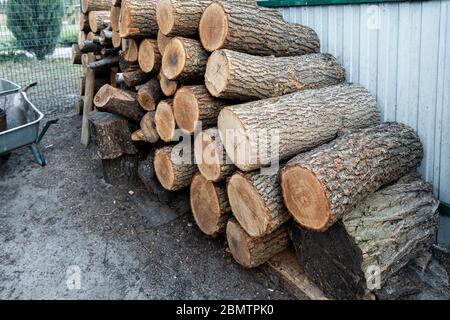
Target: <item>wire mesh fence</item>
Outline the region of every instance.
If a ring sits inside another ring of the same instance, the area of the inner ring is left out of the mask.
[[[45,113],[60,111],[72,106],[78,95],[76,83],[82,73],[81,67],[77,65],[72,65],[71,56],[71,45],[77,42],[77,36],[79,29],[78,23],[80,8],[79,0],[0,0],[0,77],[10,80],[22,86],[35,82],[39,84],[29,92],[29,98],[37,107]]]

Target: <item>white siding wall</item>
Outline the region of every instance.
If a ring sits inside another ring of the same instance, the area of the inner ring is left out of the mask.
[[[390,3],[382,3],[374,5],[338,5],[282,8],[284,18],[288,21],[306,25],[315,29],[321,40],[322,51],[336,55],[346,69],[348,81],[364,85],[376,96],[382,111],[384,120],[404,122],[416,129],[424,145],[425,155],[420,169],[426,180],[433,183],[435,194],[443,201],[450,203],[450,0],[434,1]],[[449,238],[450,230],[440,229],[441,235]]]

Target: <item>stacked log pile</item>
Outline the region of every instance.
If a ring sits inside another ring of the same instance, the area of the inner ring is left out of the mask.
[[[437,202],[428,184],[414,173],[422,158],[422,146],[415,132],[404,124],[380,122],[380,113],[375,98],[363,87],[345,82],[345,71],[334,56],[320,52],[320,42],[314,30],[304,26],[285,22],[278,11],[258,7],[253,0],[130,0],[114,1],[90,0],[83,6],[89,14],[80,24],[80,45],[74,47],[74,63],[84,63],[87,77],[79,82],[84,84],[84,118],[95,105],[96,113],[107,113],[126,121],[129,134],[124,138],[125,129],[109,131],[111,139],[124,139],[150,151],[150,156],[140,165],[139,176],[151,193],[164,189],[169,194],[189,193],[193,217],[201,231],[212,237],[226,237],[231,254],[242,267],[254,268],[293,245],[307,274],[331,298],[360,298],[376,293],[383,284],[409,262],[428,249],[435,231]],[[123,150],[121,157],[132,152]]]

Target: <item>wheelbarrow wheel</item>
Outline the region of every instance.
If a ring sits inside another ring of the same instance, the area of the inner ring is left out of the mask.
[[[4,165],[9,159],[11,155],[11,153],[8,154],[0,156],[0,166]]]

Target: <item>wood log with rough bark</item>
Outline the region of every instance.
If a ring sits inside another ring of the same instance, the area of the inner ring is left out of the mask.
[[[293,226],[290,234],[301,263],[310,279],[320,287],[328,296],[338,299],[353,299],[360,298],[370,292],[382,288],[388,280],[410,261],[431,247],[434,241],[438,220],[438,202],[433,195],[431,185],[423,181],[418,174],[411,174],[402,178],[397,182],[370,195],[358,204],[355,209],[349,211],[343,218],[324,233],[319,233],[306,230],[297,225]]]
[[[85,32],[89,32],[90,30],[89,19],[89,15],[84,13],[80,13],[79,22],[80,27],[80,31]]]
[[[133,39],[126,39],[127,45],[126,49],[124,49],[122,54],[121,55],[121,56],[125,61],[130,62],[138,62],[139,52],[139,45],[137,41]]]
[[[219,1],[215,1],[206,8],[201,18],[199,28],[200,39],[204,48],[211,52],[223,48],[257,55],[294,56],[312,53],[318,53],[320,50],[320,42],[315,31],[308,27],[297,24],[289,23],[284,20],[281,13],[276,10],[258,7],[250,4],[235,2]]]
[[[161,69],[165,76],[170,80],[184,81],[188,80],[192,82],[196,80],[200,81],[204,81],[204,74],[206,69],[206,65],[208,57],[207,52],[202,47],[200,43],[196,40],[180,37],[176,37],[171,39],[165,48],[162,60],[162,65]]]
[[[109,0],[82,0],[81,3],[81,8],[83,13],[88,13],[92,11],[100,11],[109,10],[111,6],[111,1]]]
[[[221,110],[226,106],[231,105],[230,101],[217,99],[211,96],[204,85],[197,85],[193,86],[185,86],[180,88],[176,93],[174,99],[174,114],[177,125],[182,131],[188,134],[192,134],[199,126],[201,120],[201,126],[199,129],[211,127],[217,125],[217,118]]]
[[[168,146],[158,149],[155,154],[155,171],[159,181],[166,190],[173,191],[179,190],[188,187],[191,183],[193,176],[198,170],[193,160],[193,151],[191,146],[185,142],[182,142],[176,145]]]
[[[164,33],[163,35],[159,29],[157,37],[157,42],[158,48],[160,52],[161,55],[163,55],[165,50],[165,48],[172,38],[172,37],[165,36]]]
[[[165,142],[172,142],[175,136],[176,124],[173,113],[173,99],[166,99],[168,100],[161,101],[158,105],[156,111],[155,117],[156,129],[160,138]]]
[[[205,84],[211,94],[216,97],[240,100],[255,100],[283,95],[297,91],[308,89],[319,88],[338,84],[345,81],[345,71],[334,56],[327,54],[314,54],[291,57],[261,57],[224,49],[215,51],[208,60],[205,76]]]
[[[112,31],[107,29],[104,29],[100,31],[100,44],[104,46],[111,47],[112,45],[112,36],[113,32]],[[105,50],[116,50],[113,52],[118,53],[118,50],[109,48],[105,48]],[[103,55],[103,50],[102,53]]]
[[[272,257],[288,248],[290,242],[287,227],[283,226],[279,228],[271,234],[262,237],[254,238],[248,235],[235,219],[230,219],[228,222],[226,231],[228,244],[232,255],[237,262],[242,266],[246,268],[254,268],[264,263]]]
[[[109,85],[104,85],[98,92],[95,96],[94,101],[96,107],[101,111],[105,111],[116,114],[121,115],[129,119],[139,122],[145,114],[144,110],[140,107],[136,99],[136,93],[131,91],[120,90]]]
[[[180,85],[181,84],[177,81],[173,81],[166,78],[162,72],[160,72],[158,78],[159,76],[161,90],[162,90],[164,94],[168,97],[175,95],[175,94],[178,89]]]
[[[126,70],[128,71],[123,72],[123,77],[125,84],[129,87],[133,87],[138,86],[144,84],[151,79],[151,75],[148,74],[144,72],[137,66],[134,68],[130,68]]]
[[[118,32],[120,31],[119,27],[120,15],[121,7],[119,6],[112,6],[110,10],[110,15],[111,25],[112,31]]]
[[[348,84],[342,84],[334,86],[318,89],[305,90],[278,97],[261,100],[224,108],[218,116],[218,127],[227,152],[235,165],[244,171],[251,171],[278,161],[282,161],[334,139],[341,130],[363,128],[380,122],[380,113],[375,100],[369,91],[359,86]]]
[[[155,38],[158,32],[158,28],[156,20],[156,12],[157,0],[148,0],[144,1],[136,0],[125,0],[122,1],[119,25],[119,30],[121,38]]]
[[[97,33],[101,30],[108,27],[109,26],[111,22],[110,17],[110,11],[93,11],[89,12],[89,24],[90,28],[93,33]]]
[[[94,90],[94,94],[96,94],[100,89],[100,88],[106,84],[108,84],[110,80],[107,76],[103,75],[96,75],[95,79]],[[78,89],[80,97],[85,95],[86,83],[86,78],[85,76],[81,76],[78,80]]]
[[[158,49],[157,40],[151,39],[146,39],[141,42],[139,49],[138,60],[140,68],[145,72],[148,73],[160,70],[161,66],[162,57]]]
[[[247,173],[235,172],[228,182],[227,188],[230,204],[234,215],[243,229],[252,237],[260,237],[269,234],[292,218],[284,205],[279,179],[279,172],[276,170],[270,174],[266,174],[258,171]]]
[[[78,45],[79,44],[73,44],[72,47],[72,52],[71,50],[72,58],[72,64],[82,64],[82,59],[81,61],[82,55],[82,53]]]
[[[394,181],[417,167],[423,158],[423,148],[419,138],[413,129],[403,124],[393,123],[383,123],[378,125],[345,134],[330,143],[295,157],[291,159],[281,173],[281,182],[284,201],[288,209],[296,221],[306,228],[316,231],[325,231],[352,209],[367,196],[381,187]]]
[[[103,48],[103,46],[96,42],[89,40],[84,40],[81,45],[82,46],[79,46],[81,52],[84,53],[99,53]]]
[[[190,199],[191,209],[196,223],[202,232],[212,237],[216,237],[224,233],[226,229],[226,224],[232,215],[226,191],[226,187],[225,183],[214,183],[205,179],[199,172],[193,178],[190,189]]]
[[[161,89],[159,81],[157,78],[152,78],[146,83],[138,87],[137,100],[140,105],[144,110],[148,111],[152,111],[156,110],[156,107],[160,101],[165,97]]]
[[[146,141],[150,143],[154,143],[158,142],[160,138],[156,129],[156,125],[155,116],[156,112],[155,111],[151,111],[146,113],[143,117],[140,122],[140,125],[141,129]]]
[[[195,137],[194,148],[195,159],[200,172],[208,181],[217,182],[221,181],[225,179],[237,170],[237,169],[227,156],[217,128],[211,128],[201,132]]]
[[[115,31],[113,31],[112,36],[112,44],[114,48],[121,48],[122,42],[122,38],[121,38],[119,33]]]
[[[94,69],[98,69],[100,68],[117,66],[119,62],[119,56],[108,56],[100,60],[93,62],[88,65],[89,68]]]

